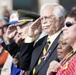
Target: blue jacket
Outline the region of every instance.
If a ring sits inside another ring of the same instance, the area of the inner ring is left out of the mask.
[[[11,69],[11,75],[20,75],[21,69],[15,67],[13,63]]]

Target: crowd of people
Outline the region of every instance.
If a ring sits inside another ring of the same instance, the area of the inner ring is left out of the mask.
[[[12,13],[9,17],[9,22],[7,22],[6,18],[4,19],[5,18],[0,19],[0,75],[75,75],[76,73],[76,54],[75,56],[76,50],[76,37],[75,33],[76,29],[76,6],[74,6],[68,13],[67,11],[63,6],[57,3],[47,3],[43,5],[40,10],[40,15],[37,13],[29,11],[23,10],[17,10],[17,11]]]

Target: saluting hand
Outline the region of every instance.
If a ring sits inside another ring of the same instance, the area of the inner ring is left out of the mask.
[[[6,35],[6,36],[8,39],[9,40],[13,38],[17,32],[17,29],[15,25],[11,25],[7,28]]]
[[[31,37],[36,37],[41,31],[41,21],[39,17],[38,19],[29,26],[28,33],[27,35]]]

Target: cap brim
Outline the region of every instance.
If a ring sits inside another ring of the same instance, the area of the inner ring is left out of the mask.
[[[19,20],[18,23],[15,24],[19,26],[22,25],[23,25],[29,22],[33,22],[33,19],[22,19],[24,20]]]
[[[33,22],[33,19],[24,19],[22,20],[9,22],[8,23],[4,25],[4,27],[7,26],[14,24],[19,26],[24,24],[28,22]]]
[[[18,21],[11,21],[13,22],[9,22],[3,26],[7,26],[18,23]]]

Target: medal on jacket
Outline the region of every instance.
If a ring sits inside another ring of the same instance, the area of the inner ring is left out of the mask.
[[[41,57],[44,61],[49,57],[51,50],[49,50],[45,55]]]
[[[49,53],[46,53],[45,55],[40,58],[44,59],[44,62],[46,60],[49,55]]]

